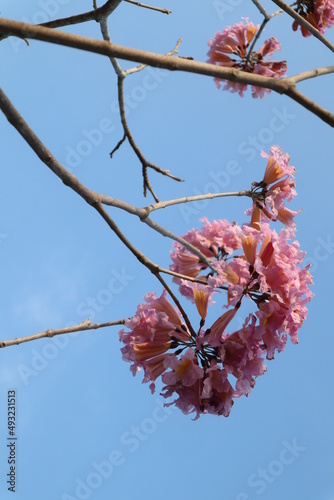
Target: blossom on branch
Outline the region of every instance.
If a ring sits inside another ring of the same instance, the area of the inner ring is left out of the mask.
[[[334,0],[297,0],[295,11],[306,20],[323,35],[327,29],[331,28],[334,24]],[[302,26],[295,20],[292,27],[295,32],[300,27],[303,36],[307,37],[312,35],[306,28]]]
[[[207,62],[215,65],[235,68],[245,72],[276,78],[285,76],[287,69],[286,61],[275,61],[265,60],[266,57],[271,55],[280,49],[280,43],[273,37],[267,39],[258,51],[249,51],[250,45],[254,37],[259,29],[259,25],[255,26],[246,19],[245,23],[241,22],[234,25],[226,27],[223,32],[216,33],[215,37],[209,41],[210,49],[208,53],[209,58]],[[225,82],[223,90],[231,90],[231,92],[238,92],[241,97],[247,88],[247,84],[229,81],[219,78],[215,78],[214,80],[218,88]],[[262,98],[265,94],[270,92],[270,90],[252,85],[252,96]]]
[[[307,305],[313,295],[309,288],[313,281],[308,267],[301,266],[305,254],[299,248],[299,244],[295,239],[295,226],[290,220],[282,221],[286,226],[277,232],[270,227],[271,222],[280,219],[279,211],[289,210],[283,204],[295,195],[293,175],[295,170],[289,163],[289,156],[273,145],[268,155],[263,152],[262,156],[268,159],[262,182],[253,183],[252,197],[257,211],[266,213],[254,223],[254,209],[249,212],[251,221],[240,226],[225,220],[210,221],[203,217],[201,229],[193,229],[182,237],[201,251],[210,263],[211,267],[179,242],[173,244],[171,269],[197,281],[174,277],[173,281],[178,284],[180,293],[196,305],[198,316],[196,327],[191,323],[181,308],[181,312],[169,302],[165,289],[159,299],[153,292],[145,296],[146,303],[139,305],[135,316],[124,324],[129,331],[121,330],[119,336],[124,345],[122,349],[123,359],[132,363],[131,370],[134,376],[140,369],[144,370],[144,382],[150,382],[151,391],[155,392],[155,380],[160,377],[164,385],[161,393],[164,398],[177,397],[171,402],[167,402],[166,406],[173,404],[186,414],[195,413],[195,419],[204,413],[228,416],[236,398],[249,395],[255,385],[257,377],[266,372],[265,358],[272,360],[277,352],[283,352],[289,337],[294,344],[298,344],[298,332],[307,316]],[[212,296],[215,292],[219,300],[224,290],[228,293],[223,305],[223,311],[209,327],[205,324],[207,320],[208,306],[213,304]],[[248,304],[246,318],[236,330],[233,324],[247,300]]]

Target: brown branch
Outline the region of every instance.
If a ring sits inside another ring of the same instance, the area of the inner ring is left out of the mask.
[[[80,14],[43,23],[39,24],[38,26],[46,27],[51,29],[84,23],[93,20],[99,22],[103,19],[107,18],[118,6],[122,0],[108,0],[104,5],[99,8]],[[4,36],[0,36],[0,41],[5,38],[11,35],[13,35],[10,33]]]
[[[125,0],[125,1],[134,5],[137,6],[148,9],[160,12],[168,15],[171,14],[171,11],[165,8],[161,8],[144,4],[140,2],[132,0]]]
[[[143,189],[144,198],[147,194],[148,189],[157,203],[159,201],[152,187],[148,177],[147,168],[151,168],[162,174],[172,178],[177,181],[183,181],[179,178],[170,174],[168,170],[164,170],[152,163],[147,161],[134,139],[128,125],[125,109],[124,96],[124,81],[127,75],[141,70],[147,65],[141,65],[135,68],[130,69],[126,71],[123,70],[115,57],[109,57],[117,76],[118,94],[118,100],[120,116],[121,121],[124,133],[123,139],[116,145],[116,151],[127,138],[129,143],[142,165]],[[100,23],[101,32],[104,40],[110,43],[110,38],[107,20],[103,19]],[[180,38],[172,51],[167,55],[172,55],[176,52],[178,47],[181,42]],[[110,155],[111,158],[115,150],[114,148]]]
[[[147,64],[142,64],[138,66],[133,68],[129,68],[129,69],[124,71],[124,76],[127,76],[136,72],[138,72],[142,70],[147,67]],[[176,43],[176,44],[172,50],[166,54],[164,55],[170,56],[175,55],[178,51],[178,49],[182,41],[182,38],[179,38]]]
[[[155,201],[158,202],[159,200],[155,194],[148,178],[147,171],[148,163],[146,159],[137,145],[133,137],[128,124],[125,111],[124,94],[124,74],[118,76],[118,98],[120,117],[124,132],[124,134],[127,138],[134,152],[138,158],[142,165],[143,187],[143,191],[145,198],[147,194],[147,189],[150,191]]]
[[[58,335],[67,334],[75,332],[85,331],[113,326],[125,324],[125,319],[109,322],[98,324],[91,324],[91,318],[77,325],[53,330],[49,329],[40,333],[27,336],[4,341],[0,341],[0,348],[8,347],[14,345],[18,345],[27,342],[44,338],[48,338],[53,337]]]
[[[225,197],[237,196],[238,197],[243,196],[252,197],[251,191],[247,190],[243,190],[245,191],[214,193],[207,193],[202,195],[198,195],[188,196],[176,199],[164,201],[161,201],[155,204],[140,209],[144,211],[149,215],[153,211],[166,208],[166,207],[175,205],[180,204],[193,202],[203,200]]]
[[[310,70],[297,74],[293,76],[289,77],[289,81],[293,82],[294,83],[298,83],[298,82],[317,77],[334,73],[334,66],[328,66],[330,67],[315,68],[317,69]]]
[[[292,88],[287,90],[285,93],[286,95],[296,102],[302,105],[306,109],[310,111],[310,112],[319,116],[320,109],[321,111],[321,117],[323,121],[329,124],[334,128],[334,121],[333,123],[334,116],[328,111],[324,109],[319,106],[312,100],[307,97],[300,92],[294,87],[290,87]]]
[[[141,50],[126,47],[63,32],[55,31],[42,27],[0,18],[0,32],[7,34],[15,34],[22,37],[31,38],[71,47],[111,57],[116,57],[170,70],[181,71],[204,75],[257,86],[270,89],[280,94],[285,94],[313,113],[334,128],[334,115],[315,103],[310,107],[310,100],[295,89],[294,82],[286,78],[271,78],[240,71],[230,68],[221,67],[210,64],[177,57],[171,57]]]
[[[120,116],[121,122],[123,127],[124,133],[128,140],[134,152],[142,165],[143,182],[143,186],[144,196],[146,196],[148,189],[157,203],[159,200],[155,194],[148,178],[147,172],[147,168],[153,169],[161,174],[172,178],[177,181],[182,182],[182,179],[171,174],[170,174],[169,170],[165,170],[156,165],[152,163],[147,161],[134,139],[128,124],[125,111],[124,94],[124,79],[125,79],[123,75],[118,75],[118,97]]]
[[[114,154],[121,146],[126,139],[126,134],[124,133],[122,138],[119,140],[117,144],[110,153],[110,158],[112,158]]]

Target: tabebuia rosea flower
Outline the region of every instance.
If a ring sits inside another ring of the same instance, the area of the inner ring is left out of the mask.
[[[334,0],[298,0],[295,4],[295,11],[300,15],[322,34],[324,34],[327,29],[331,28],[334,24]],[[303,36],[306,37],[310,36],[311,34],[306,28],[302,26],[295,20],[292,27],[295,32],[300,27]]]
[[[252,186],[253,200],[253,208],[245,213],[252,215],[251,222],[252,226],[260,225],[260,219],[278,220],[288,227],[295,227],[294,218],[300,212],[289,209],[285,206],[285,201],[291,201],[296,194],[294,176],[295,168],[289,164],[290,157],[288,153],[283,154],[281,148],[276,146],[271,146],[269,156],[262,150],[261,155],[268,160],[263,179],[259,182],[254,182]]]
[[[236,398],[249,395],[255,385],[257,377],[266,372],[265,359],[272,360],[277,352],[282,352],[289,338],[293,344],[298,344],[298,332],[307,316],[307,305],[313,295],[309,288],[313,281],[308,266],[301,266],[305,253],[301,251],[295,237],[294,211],[290,216],[280,217],[280,210],[286,210],[284,203],[295,196],[294,169],[289,163],[289,156],[273,145],[268,154],[261,152],[267,163],[262,181],[254,182],[249,194],[254,199],[253,208],[246,212],[251,219],[241,226],[234,222],[201,218],[202,228],[191,230],[182,237],[202,252],[209,262],[203,262],[184,245],[178,242],[173,243],[171,270],[185,277],[174,277],[173,281],[178,284],[180,293],[195,305],[198,313],[197,320],[191,323],[188,317],[169,301],[165,289],[160,297],[150,292],[144,298],[146,303],[138,305],[136,314],[125,323],[126,329],[119,332],[124,360],[130,362],[133,375],[143,368],[145,382],[149,382],[152,393],[156,390],[155,383],[160,376],[163,384],[161,396],[174,399],[165,403],[166,407],[175,404],[184,414],[195,413],[195,420],[201,413],[228,416]],[[214,304],[213,298],[221,302],[225,291],[227,296],[215,321],[207,322],[208,307]],[[279,220],[283,225],[277,232],[269,225]]]
[[[259,29],[259,25],[255,26],[246,19],[245,22],[236,23],[235,25],[226,27],[223,32],[216,33],[215,37],[209,41],[210,49],[208,53],[209,58],[207,62],[216,65],[239,69],[241,71],[276,78],[285,76],[287,69],[286,61],[274,61],[265,59],[280,49],[280,43],[273,37],[267,39],[258,51],[249,51],[251,43],[256,34]],[[247,84],[229,81],[219,78],[213,79],[219,89],[224,82],[223,90],[229,90],[234,93],[238,92],[241,97],[247,88]],[[261,98],[271,90],[252,85],[252,96]]]

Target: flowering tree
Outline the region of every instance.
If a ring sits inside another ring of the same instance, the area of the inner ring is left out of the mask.
[[[294,172],[288,153],[276,145],[263,152],[263,180],[255,179],[248,190],[185,197],[160,201],[149,175],[152,170],[177,182],[182,179],[148,160],[139,147],[129,127],[124,96],[124,82],[127,77],[142,70],[147,65],[213,77],[217,87],[243,96],[250,84],[253,98],[265,98],[271,90],[294,100],[330,126],[334,127],[334,115],[298,90],[297,83],[334,72],[334,66],[313,69],[290,77],[286,76],[289,62],[271,58],[280,48],[280,42],[273,36],[260,43],[264,28],[277,15],[290,15],[295,36],[314,36],[334,53],[334,47],[323,35],[334,23],[334,0],[296,2],[291,8],[281,0],[272,0],[280,9],[269,14],[257,0],[252,0],[263,17],[262,25],[254,25],[248,18],[224,28],[208,41],[209,46],[207,62],[199,62],[187,57],[176,56],[180,46],[180,41],[165,55],[119,46],[111,42],[108,29],[108,20],[123,0],[108,0],[101,8],[95,2],[93,11],[36,25],[0,18],[0,38],[15,37],[41,40],[103,55],[109,58],[117,78],[119,114],[124,134],[109,154],[113,158],[124,142],[128,141],[141,165],[143,194],[153,198],[153,203],[143,208],[136,207],[127,202],[89,189],[55,158],[29,126],[6,95],[0,90],[0,108],[9,121],[46,166],[95,210],[111,230],[146,269],[151,272],[163,287],[160,297],[149,291],[135,313],[129,310],[130,318],[114,319],[104,324],[91,324],[90,319],[74,327],[50,330],[22,338],[2,341],[1,348],[49,336],[119,325],[126,326],[119,331],[123,360],[130,362],[133,375],[143,368],[145,382],[150,382],[150,389],[154,393],[156,380],[161,376],[163,384],[162,396],[166,398],[177,397],[165,405],[175,404],[184,414],[194,413],[197,419],[202,412],[228,416],[235,398],[250,394],[258,377],[266,372],[265,358],[272,361],[276,352],[283,351],[289,337],[296,345],[298,332],[307,314],[307,305],[313,296],[309,287],[312,283],[311,270],[303,264],[304,253],[295,238],[297,212],[285,205],[296,195]],[[203,216],[200,229],[190,229],[183,237],[173,233],[150,218],[150,214],[160,209],[205,199],[242,195],[251,199],[243,226],[223,219],[210,221]],[[173,240],[170,269],[166,269],[149,259],[128,239],[108,212],[107,207],[113,207],[130,213],[158,233]],[[93,20],[100,24],[103,41],[55,30],[61,26],[78,25]],[[198,313],[197,324],[192,323],[175,290],[165,279],[164,275],[172,276],[180,294],[194,304]],[[209,306],[226,293],[226,300],[216,310],[216,320],[211,324],[206,323]],[[125,70],[119,64],[122,59],[138,62],[138,66]],[[244,314],[242,324],[237,327],[233,326],[237,313]],[[139,5],[166,14],[170,13],[167,9]]]

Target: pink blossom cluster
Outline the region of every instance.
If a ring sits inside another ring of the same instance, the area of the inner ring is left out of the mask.
[[[270,220],[278,220],[288,227],[295,228],[294,217],[300,212],[289,209],[285,206],[285,201],[291,201],[296,194],[294,176],[295,168],[289,165],[290,158],[288,153],[282,154],[282,149],[276,146],[272,146],[269,155],[262,151],[261,155],[269,160],[268,161],[264,176],[261,182],[254,182],[252,186],[253,202],[253,208],[245,213],[252,214],[251,225],[255,227],[260,224],[261,219]]]
[[[289,165],[289,158],[279,147],[271,147],[269,154],[261,153],[268,161],[262,181],[254,183],[248,194],[254,199],[253,208],[248,213],[250,221],[240,226],[234,222],[219,219],[212,222],[203,217],[201,229],[189,231],[183,238],[203,253],[210,264],[202,261],[185,246],[177,242],[173,245],[171,270],[186,277],[173,279],[179,286],[180,293],[195,304],[199,314],[198,327],[194,328],[181,308],[182,314],[167,298],[166,289],[158,299],[153,292],[145,296],[146,303],[138,306],[136,314],[124,324],[129,331],[122,330],[118,333],[124,345],[122,349],[123,359],[132,363],[131,369],[134,376],[140,368],[144,370],[144,382],[151,382],[150,387],[154,393],[156,379],[161,376],[163,384],[162,395],[166,398],[177,397],[167,405],[175,404],[184,414],[195,413],[195,418],[204,413],[228,416],[235,399],[251,392],[258,376],[266,371],[265,359],[273,359],[276,352],[283,351],[289,337],[294,344],[298,343],[298,331],[307,315],[307,304],[313,296],[309,289],[312,279],[307,267],[300,267],[305,255],[294,238],[296,229],[292,218],[299,212],[293,212],[287,217],[278,217],[285,201],[290,201],[295,194],[294,185],[294,167]],[[227,300],[223,307],[224,312],[209,326],[205,325],[209,304],[213,303],[212,296],[219,297],[225,289],[227,293]],[[247,299],[253,306],[253,312],[248,312],[241,328],[233,329],[233,321]],[[269,226],[274,220],[280,220],[285,225],[277,232]]]
[[[322,34],[324,34],[326,30],[330,28],[334,25],[334,0],[297,0],[295,11],[305,19]],[[302,26],[296,21],[294,21],[292,27],[295,32],[300,27],[303,36],[306,37],[310,36],[311,34],[307,29]]]
[[[285,76],[287,69],[286,61],[275,61],[265,60],[266,56],[270,56],[275,52],[280,50],[280,43],[273,37],[267,39],[258,51],[250,51],[250,45],[260,27],[245,19],[245,22],[236,23],[235,25],[226,27],[223,32],[216,33],[215,37],[209,41],[210,49],[208,53],[209,58],[207,62],[215,65],[233,68],[246,72],[274,78]],[[241,97],[247,88],[247,84],[229,81],[215,77],[215,83],[219,89],[222,83],[225,83],[223,90],[229,90],[232,92],[238,92]],[[271,91],[268,89],[252,86],[252,96],[262,98],[265,94]]]

